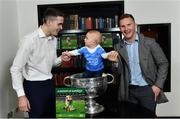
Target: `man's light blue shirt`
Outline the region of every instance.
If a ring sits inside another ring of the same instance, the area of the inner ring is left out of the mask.
[[[146,81],[144,79],[142,75],[142,72],[140,67],[139,56],[138,48],[139,42],[138,34],[136,34],[136,38],[134,42],[131,43],[127,41],[125,41],[126,47],[128,54],[128,60],[131,73],[131,76],[130,85],[134,85],[143,86],[148,85]]]

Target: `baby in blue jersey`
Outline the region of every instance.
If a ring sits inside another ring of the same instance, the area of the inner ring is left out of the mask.
[[[86,62],[85,66],[86,70],[83,75],[84,78],[101,77],[103,72],[104,67],[103,60],[103,59],[107,59],[108,55],[105,51],[100,45],[102,39],[102,35],[99,31],[95,30],[92,30],[88,31],[84,40],[85,44],[85,46],[79,49],[76,49],[65,53],[69,53],[66,55],[72,56],[83,55],[85,57],[86,61]]]

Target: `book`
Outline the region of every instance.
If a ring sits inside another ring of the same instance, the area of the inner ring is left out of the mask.
[[[117,28],[118,26],[118,15],[115,15],[114,18],[114,27]]]
[[[61,37],[61,49],[76,49],[78,47],[77,40],[77,34],[63,34]]]
[[[67,30],[71,28],[70,27],[71,22],[69,16],[70,15],[65,15],[64,17],[63,30]]]
[[[102,41],[101,46],[105,48],[113,48],[113,42],[112,33],[102,33]]]
[[[68,25],[70,25],[70,29],[79,29],[79,16],[76,14],[71,14],[73,15],[69,15],[70,24]]]
[[[86,20],[86,29],[92,29],[93,25],[92,27],[92,18],[91,17],[87,17]]]
[[[86,30],[86,18],[84,17],[80,17],[80,29],[85,30]]]
[[[84,118],[85,116],[85,89],[83,88],[56,88],[56,118],[81,118],[79,117]]]
[[[101,17],[99,17],[98,22],[98,27],[99,29],[103,29],[104,27],[103,18]]]

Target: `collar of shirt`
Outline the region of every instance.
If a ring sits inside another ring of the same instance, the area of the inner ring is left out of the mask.
[[[125,38],[124,40],[124,43],[127,45],[131,45],[133,42],[132,43],[128,42]],[[134,41],[139,42],[139,38],[137,33],[136,32],[136,37]]]
[[[95,48],[91,49],[86,46],[85,46],[90,53],[91,53],[95,52],[98,47],[102,47],[98,44]]]
[[[54,39],[54,36],[49,36],[47,37],[43,31],[41,27],[41,25],[38,30],[39,37],[41,38],[45,38],[49,41]]]

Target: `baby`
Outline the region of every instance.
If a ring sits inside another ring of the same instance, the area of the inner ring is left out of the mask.
[[[103,60],[103,59],[107,59],[108,55],[105,51],[100,45],[102,39],[102,35],[99,31],[95,30],[91,30],[89,31],[88,31],[84,40],[85,44],[85,46],[79,49],[77,49],[67,52],[67,51],[62,53],[69,56],[73,56],[82,55],[85,57],[86,61],[86,62],[85,66],[86,70],[83,74],[83,78],[101,77],[103,72],[104,67]]]

